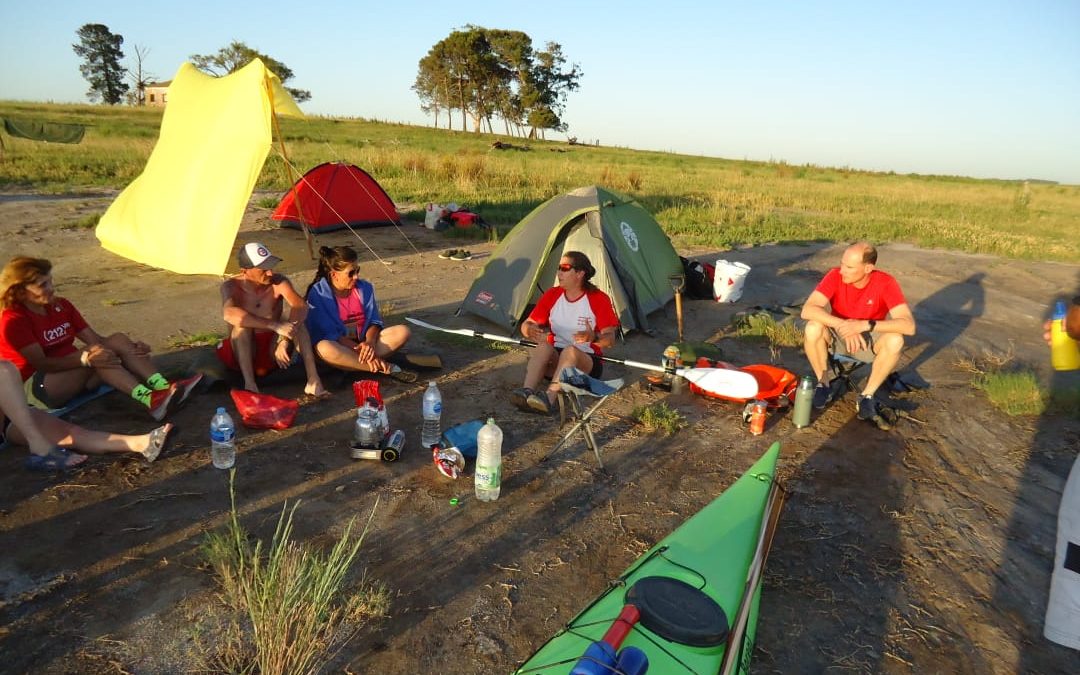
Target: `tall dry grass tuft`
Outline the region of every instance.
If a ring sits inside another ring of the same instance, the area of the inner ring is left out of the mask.
[[[388,604],[388,593],[378,585],[364,584],[350,589],[345,582],[375,512],[374,507],[360,536],[353,537],[355,519],[351,519],[331,551],[324,553],[292,539],[294,517],[299,504],[284,505],[269,547],[257,540],[253,546],[240,524],[235,502],[234,470],[230,472],[231,515],[225,533],[209,533],[202,548],[220,583],[221,597],[230,614],[215,627],[197,636],[210,666],[232,672],[257,672],[261,675],[295,675],[319,672],[327,661],[356,634],[365,621],[385,614]]]

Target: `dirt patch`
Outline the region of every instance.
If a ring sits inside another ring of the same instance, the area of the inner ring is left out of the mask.
[[[441,352],[445,425],[493,414],[506,433],[503,494],[495,506],[473,500],[470,481],[442,479],[418,444],[423,383],[383,382],[392,424],[408,433],[402,461],[392,464],[349,460],[347,446],[353,414],[347,380],[331,378],[332,400],[302,406],[295,426],[284,432],[243,432],[237,464],[237,494],[247,528],[268,537],[284,500],[303,499],[296,521],[298,536],[317,542],[331,541],[348,519],[379,507],[358,568],[395,592],[390,617],[366,629],[334,657],[330,671],[508,673],[646,549],[723,490],[774,440],[782,440],[781,471],[790,493],[766,575],[753,672],[1070,672],[1077,655],[1040,637],[1060,493],[1080,440],[1077,418],[1009,419],[988,406],[956,364],[957,354],[1008,349],[1052,378],[1038,327],[1053,296],[1080,287],[1080,267],[923,250],[893,244],[882,248],[881,265],[900,279],[920,326],[906,359],[932,387],[902,400],[916,418],[885,434],[855,419],[851,394],[798,431],[785,415],[772,417],[762,438],[748,435],[738,405],[628,386],[607,404],[595,425],[607,470],[602,472],[580,439],[541,462],[560,436],[556,424],[510,407],[506,392],[520,384],[526,354],[415,334],[415,347]],[[223,385],[203,394],[176,415],[177,442],[151,467],[130,459],[92,459],[74,475],[54,479],[24,472],[20,448],[0,452],[0,671],[176,673],[200,667],[192,624],[213,606],[215,586],[197,551],[203,532],[221,525],[228,506],[227,477],[210,465],[206,430],[213,409],[229,400]],[[144,267],[101,250],[91,230],[72,226],[108,205],[107,196],[41,201],[0,197],[0,251],[51,257],[61,295],[71,298],[100,332],[124,330],[152,344],[167,369],[183,370],[203,360],[210,348],[170,348],[188,336],[222,331],[215,278],[186,277]],[[469,241],[473,261],[439,260],[436,253],[462,243],[411,225],[360,232],[382,263],[348,232],[320,237],[320,243],[356,243],[385,310],[398,320],[407,313],[446,326],[472,325],[452,315],[493,246]],[[713,339],[745,307],[802,301],[842,247],[777,245],[723,253],[753,268],[740,304],[687,301],[685,323],[688,340]],[[250,207],[239,238],[267,242],[298,286],[305,286],[315,269],[300,235],[271,225],[266,208]],[[131,402],[111,394],[76,411],[71,418],[89,427],[142,433],[153,425]],[[674,309],[652,316],[656,335],[632,334],[612,355],[655,363],[676,332]],[[670,438],[646,434],[629,419],[634,406],[665,400],[687,417],[690,426]],[[777,363],[800,373],[806,370],[800,351],[724,339],[725,356],[736,363]],[[298,396],[302,379],[268,386],[271,394]],[[610,365],[606,375],[639,379],[641,372]],[[715,260],[716,251],[691,251],[701,260]]]

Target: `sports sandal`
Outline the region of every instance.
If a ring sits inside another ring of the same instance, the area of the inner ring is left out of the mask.
[[[31,471],[45,472],[56,471],[66,471],[78,467],[87,457],[69,452],[70,451],[55,445],[45,456],[31,454],[25,461],[25,468]],[[77,461],[71,463],[73,457],[82,457]]]
[[[510,395],[510,400],[513,405],[519,409],[525,411],[530,411],[531,409],[528,403],[528,398],[533,394],[533,390],[528,388],[520,388],[512,391]]]
[[[154,462],[164,448],[169,434],[173,427],[173,423],[168,423],[150,431],[149,445],[142,455],[148,464]]]
[[[530,409],[536,412],[549,416],[551,416],[555,411],[545,391],[542,390],[531,394],[527,397],[527,403]]]
[[[453,260],[458,261],[466,261],[472,259],[471,251],[465,250],[457,250],[449,257]]]

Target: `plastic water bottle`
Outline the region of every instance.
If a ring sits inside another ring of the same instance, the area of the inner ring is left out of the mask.
[[[421,443],[426,449],[440,443],[441,431],[440,422],[441,424],[442,400],[441,393],[436,385],[436,381],[430,381],[423,397],[422,409],[423,421]]]
[[[481,501],[494,501],[499,497],[501,486],[501,448],[503,437],[502,431],[495,423],[492,417],[487,422],[480,430],[477,437],[477,452],[474,479],[476,497]]]
[[[1057,370],[1074,370],[1080,368],[1080,343],[1070,337],[1065,330],[1066,306],[1064,301],[1058,301],[1055,306],[1055,310],[1051,320],[1051,352],[1053,368]]]
[[[211,456],[213,465],[218,469],[227,469],[233,467],[236,453],[235,442],[235,426],[232,419],[224,407],[219,407],[212,418],[210,426],[211,446]]]
[[[810,421],[810,412],[815,385],[813,377],[807,375],[802,378],[796,392],[793,412],[792,417],[792,422],[796,428],[802,428],[808,426]]]

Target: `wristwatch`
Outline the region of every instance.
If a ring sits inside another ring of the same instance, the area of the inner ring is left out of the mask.
[[[867,321],[869,326],[868,332],[873,332],[875,329],[877,321],[872,319]]]

